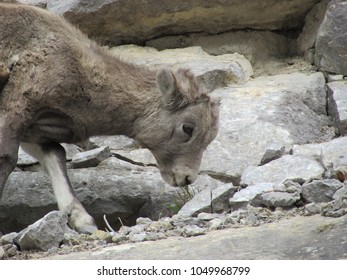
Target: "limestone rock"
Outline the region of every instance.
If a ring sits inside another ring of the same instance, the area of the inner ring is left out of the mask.
[[[336,125],[339,129],[341,135],[347,135],[347,81],[337,81],[335,82],[331,82],[327,84],[328,92],[328,104],[329,112],[333,119]]]
[[[347,166],[347,137],[340,137],[330,141],[321,143],[314,144],[298,145],[294,145],[292,150],[294,155],[308,157],[312,159],[315,159],[321,162],[327,168],[332,168],[336,170]]]
[[[111,154],[110,150],[108,146],[104,146],[106,147],[102,147],[87,151],[76,154],[72,159],[72,162],[73,168],[81,168],[96,167],[102,161],[111,156]]]
[[[258,77],[241,86],[230,86],[224,89],[217,89],[212,94],[223,99],[220,108],[220,128],[218,136],[207,148],[204,154],[201,167],[202,171],[225,181],[238,185],[243,170],[250,165],[259,165],[269,144],[275,141],[277,145],[285,147],[285,152],[289,150],[293,144],[328,141],[336,135],[329,130],[332,122],[326,115],[326,103],[325,80],[322,73],[293,73],[263,77]]]
[[[246,208],[246,207],[255,196],[262,193],[263,192],[270,191],[274,189],[274,184],[272,183],[261,183],[257,184],[248,186],[247,187],[236,192],[232,198],[230,198],[229,202],[232,209],[235,210],[242,208]]]
[[[347,23],[347,1],[337,0],[335,1],[330,1],[326,14],[317,34],[316,45],[316,64],[319,69],[333,73],[347,75],[347,51],[345,47],[347,43],[347,32],[345,27]]]
[[[153,48],[147,47],[140,47],[133,45],[128,45],[111,48],[111,52],[116,56],[125,57],[137,65],[144,65],[159,69],[165,67],[169,67],[174,69],[181,68],[189,69],[193,73],[197,80],[201,91],[206,92],[210,92],[219,87],[225,86],[229,83],[245,83],[253,74],[253,70],[251,65],[247,59],[237,53],[233,54],[227,54],[216,56],[212,56],[203,51],[200,47],[193,47],[181,49],[171,49],[160,51],[160,52]]]
[[[57,248],[60,244],[64,238],[64,235],[67,224],[68,216],[58,211],[53,211],[44,216],[44,217],[28,227],[28,228],[19,233],[19,236],[17,242],[21,249],[22,250],[31,250],[35,249],[39,250],[46,251],[52,248]]]
[[[310,10],[306,16],[305,20],[305,24],[302,31],[297,39],[299,51],[303,54],[310,49],[314,48],[318,31],[321,24],[324,18],[329,0],[324,0],[319,2]]]
[[[82,31],[101,42],[114,45],[129,43],[142,43],[152,38],[156,38],[165,35],[171,35],[203,32],[211,34],[218,34],[226,31],[243,29],[260,30],[280,30],[297,28],[302,25],[305,16],[318,0],[296,0],[292,1],[286,0],[259,0],[225,2],[205,0],[189,1],[178,0],[173,2],[168,0],[158,2],[154,0],[138,1],[140,0],[124,1],[113,0],[103,1],[92,0],[86,5],[84,1],[79,0],[61,1],[47,0],[47,9],[52,12],[64,16],[74,24],[80,27]]]
[[[303,157],[297,156],[286,155],[281,158],[277,160],[271,162],[263,166],[250,166],[246,168],[242,175],[241,180],[241,185],[253,185],[259,183],[269,183],[278,184],[282,183],[287,180],[292,180],[304,182],[306,181],[310,181],[314,179],[321,179],[324,172],[323,167],[317,162],[313,160]]]
[[[277,32],[273,32],[268,30],[262,31],[246,30],[248,31],[238,30],[211,35],[201,34],[193,34],[173,36],[167,36],[154,39],[147,42],[146,45],[160,50],[176,48],[185,48],[195,46],[199,46],[206,52],[212,55],[218,55],[238,53],[243,55],[251,62],[253,66],[274,57],[285,57],[293,53],[293,40]]]
[[[229,204],[229,199],[234,193],[237,189],[231,184],[226,185],[222,185],[219,187],[212,189],[208,188],[202,191],[197,194],[189,201],[182,207],[178,213],[180,215],[184,215],[195,216],[202,212],[210,212],[212,207],[212,211],[217,212],[221,212],[226,211],[230,209]]]
[[[256,206],[263,206],[271,208],[282,207],[288,207],[293,206],[296,202],[300,200],[300,195],[299,193],[295,193],[279,192],[274,191],[272,192],[264,192],[260,194],[259,194],[252,200],[251,205]]]
[[[309,183],[303,185],[302,191],[302,195],[305,200],[309,202],[319,203],[322,202],[328,202],[334,199],[333,198],[333,197],[337,190],[338,190],[344,186],[343,183],[339,182],[338,180],[330,179],[327,179],[323,180],[314,180],[313,182]]]
[[[263,165],[271,161],[279,158],[284,155],[285,147],[279,144],[275,143],[271,143],[266,149],[266,150],[261,160],[260,165]]]

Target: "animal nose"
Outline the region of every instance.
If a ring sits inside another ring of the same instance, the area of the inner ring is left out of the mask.
[[[192,180],[190,176],[189,175],[185,177],[185,183],[186,185],[190,185],[192,182]]]
[[[196,179],[197,175],[194,174],[189,172],[188,175],[185,171],[184,173],[176,172],[174,176],[175,185],[178,186],[182,187],[185,186],[192,184]]]

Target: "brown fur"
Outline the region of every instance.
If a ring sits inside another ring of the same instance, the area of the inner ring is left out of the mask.
[[[163,70],[157,73],[146,68],[135,66],[111,55],[106,50],[88,39],[78,30],[61,18],[38,8],[0,3],[0,196],[7,177],[15,165],[19,143],[24,142],[40,145],[63,142],[72,143],[81,142],[94,135],[125,135],[135,139],[154,154],[163,178],[172,185],[185,185],[193,182],[197,175],[203,152],[216,135],[218,130],[218,102],[199,92],[195,79],[189,71],[183,69],[173,73],[169,70]],[[187,134],[187,125],[192,132]]]

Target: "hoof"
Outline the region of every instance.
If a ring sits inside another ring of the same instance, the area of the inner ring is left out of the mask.
[[[79,233],[88,234],[92,234],[96,232],[98,230],[96,226],[86,225],[84,226],[82,226],[78,228],[75,228],[75,230]]]

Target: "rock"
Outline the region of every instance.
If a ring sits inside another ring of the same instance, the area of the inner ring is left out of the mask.
[[[168,212],[168,205],[173,202],[173,197],[177,195],[177,189],[168,185],[163,181],[157,168],[134,165],[116,158],[109,158],[96,168],[78,169],[67,170],[75,192],[91,215],[95,218],[100,229],[106,227],[102,216],[106,214],[112,227],[117,227],[118,217],[134,222],[139,215],[157,219]],[[12,172],[5,186],[3,196],[0,202],[0,226],[4,233],[14,231],[19,228],[23,228],[34,222],[47,213],[57,208],[51,185],[47,176],[42,172]],[[217,181],[205,175],[198,179],[195,186],[205,187],[205,184],[217,185]]]
[[[0,260],[13,257],[17,255],[17,247],[13,244],[6,244],[2,246],[0,244]]]
[[[313,182],[309,183],[303,185],[302,191],[302,195],[305,200],[309,202],[319,203],[324,202],[328,202],[334,199],[333,198],[333,197],[337,190],[338,190],[344,186],[340,181],[332,179],[327,179],[323,180],[314,180]]]
[[[263,165],[271,161],[279,158],[284,155],[285,147],[280,144],[275,143],[271,143],[266,149],[266,150],[261,160],[260,165]]]
[[[90,140],[100,147],[104,146],[108,146],[111,150],[115,150],[130,149],[135,147],[139,147],[136,141],[132,139],[122,135],[118,135],[116,136],[99,136],[91,137]]]
[[[250,165],[259,165],[269,144],[273,142],[285,147],[285,151],[289,150],[293,144],[328,141],[335,136],[335,131],[328,128],[333,124],[326,115],[326,103],[325,80],[322,73],[305,74],[301,73],[294,73],[264,77],[258,77],[240,86],[231,86],[224,89],[214,90],[213,95],[222,98],[221,110],[220,131],[217,137],[207,148],[204,154],[201,167],[203,172],[227,182],[231,182],[235,185],[239,185],[242,172]]]
[[[189,201],[182,207],[178,213],[180,215],[196,216],[202,212],[221,212],[226,211],[230,209],[229,202],[229,198],[235,193],[236,189],[231,183],[227,185],[222,185],[219,187],[211,189],[206,189],[202,191],[197,194]]]
[[[176,48],[185,48],[193,46],[199,46],[206,52],[212,55],[218,55],[238,53],[243,55],[251,62],[253,66],[257,66],[263,62],[274,57],[285,57],[292,53],[293,47],[293,40],[284,35],[274,32],[268,30],[264,31],[256,30],[258,31],[250,30],[245,31],[241,30],[236,31],[226,32],[219,34],[212,35],[200,34],[193,34],[173,36],[167,36],[154,39],[147,42],[146,45],[160,50]]]
[[[153,222],[147,227],[147,231],[152,232],[165,232],[170,230],[173,229],[173,224],[172,226],[171,219],[168,217],[163,217],[157,221]]]
[[[184,236],[189,237],[201,235],[205,234],[205,231],[207,231],[203,228],[201,228],[196,225],[188,225],[184,227],[183,228],[183,232]]]
[[[136,149],[132,150],[119,150],[115,152],[115,156],[120,159],[127,161],[134,164],[146,166],[156,166],[156,161],[152,153],[147,149]]]
[[[128,43],[136,43],[140,44],[152,38],[156,38],[165,35],[171,35],[193,33],[219,34],[226,31],[243,29],[256,30],[289,30],[301,27],[306,13],[318,2],[315,0],[297,0],[293,1],[285,0],[277,1],[273,0],[225,2],[201,0],[193,2],[189,2],[181,0],[173,2],[169,1],[158,2],[154,0],[142,1],[137,0],[122,2],[116,0],[102,1],[91,1],[87,6],[83,1],[75,0],[60,2],[47,0],[47,10],[57,14],[62,15],[75,25],[79,26],[84,33],[100,42],[112,45],[116,45]],[[19,0],[27,2],[29,0]]]
[[[343,75],[337,75],[326,73],[327,77],[327,81],[330,83],[331,82],[342,81],[344,77]]]
[[[331,167],[335,170],[342,168],[347,166],[347,137],[340,137],[330,141],[316,144],[294,145],[292,149],[292,154],[298,156],[308,157],[320,161],[326,168]]]
[[[332,117],[336,125],[339,129],[341,135],[347,135],[347,81],[337,81],[335,82],[331,82],[327,84],[328,92],[328,105],[329,113]]]
[[[347,198],[347,186],[345,185],[344,185],[336,191],[333,196],[333,198],[334,200],[345,199]]]
[[[111,156],[111,154],[110,150],[108,146],[106,146],[83,152],[79,153],[75,155],[72,159],[72,162],[73,168],[82,168],[95,167],[100,164],[100,162]]]
[[[5,251],[2,247],[1,245],[0,248],[0,260],[2,260],[5,256]]]
[[[127,237],[125,235],[117,233],[115,233],[112,237],[112,242],[117,243],[121,242],[127,239]]]
[[[317,66],[321,70],[339,74],[347,75],[347,52],[345,47],[347,43],[346,31],[345,27],[347,23],[347,4],[345,1],[337,0],[335,1],[330,1],[326,14],[317,34],[316,45],[316,57],[315,61]]]
[[[319,2],[310,10],[306,16],[305,20],[305,24],[297,40],[298,46],[300,53],[304,54],[310,49],[315,48],[316,39],[319,28],[324,18],[327,9],[327,5],[329,2],[329,0],[324,0]]]
[[[260,194],[259,194],[251,201],[251,205],[254,206],[258,207],[259,206],[263,206],[271,208],[282,207],[288,207],[293,206],[296,202],[300,200],[300,195],[299,193],[295,193],[279,192],[274,191],[272,192],[264,192]]]
[[[38,163],[38,160],[34,158],[28,154],[20,147],[18,153],[18,158],[17,165],[20,166],[24,166],[33,165]]]
[[[235,210],[242,208],[242,209],[246,208],[249,203],[256,195],[260,194],[265,191],[269,191],[274,189],[274,184],[270,183],[261,183],[257,184],[248,186],[247,187],[236,192],[232,198],[230,198],[229,202],[232,209]]]
[[[67,227],[67,222],[68,216],[58,211],[52,211],[26,229],[19,233],[18,241],[16,241],[22,250],[37,250],[46,251],[52,248],[57,248],[63,240],[66,227]]]
[[[216,218],[208,222],[208,230],[216,230],[223,229],[225,226],[225,220],[220,218]]]
[[[219,217],[219,214],[215,213],[207,213],[201,212],[203,213],[199,213],[197,217],[198,217],[198,219],[205,221],[209,221]]]
[[[279,260],[297,259],[306,260],[331,260],[344,259],[347,250],[346,235],[347,216],[336,218],[323,217],[319,215],[301,216],[293,217],[255,227],[241,227],[236,230],[232,228],[216,231],[209,231],[204,235],[193,238],[172,237],[167,239],[154,242],[145,242],[141,243],[116,245],[112,247],[100,248],[97,252],[90,251],[44,257],[46,259],[72,259],[115,260],[164,259],[168,260],[197,259],[201,258],[208,259],[243,260],[255,259],[260,260],[268,259]],[[264,247],[264,240],[268,241]]]
[[[338,200],[334,200],[328,203],[322,207],[321,212],[322,215],[328,217],[333,217],[338,218],[336,217],[341,217],[347,214],[347,199],[336,199]]]
[[[91,234],[101,240],[106,241],[108,243],[110,243],[111,242],[113,237],[111,233],[100,230],[97,230]]]
[[[261,166],[251,166],[245,169],[242,175],[241,180],[241,184],[246,186],[253,185],[260,183],[268,183],[279,184],[287,180],[293,180],[302,182],[310,181],[314,179],[321,179],[324,172],[323,167],[317,162],[311,159],[300,156],[285,155],[281,158],[273,161],[265,165]]]
[[[321,211],[321,205],[314,203],[309,203],[304,206],[304,215],[307,216],[315,215],[320,213]]]
[[[165,67],[169,67],[174,69],[181,68],[187,68],[193,73],[197,80],[201,91],[204,92],[210,92],[219,87],[223,87],[230,83],[245,83],[253,74],[253,70],[251,65],[248,60],[241,55],[237,54],[228,54],[217,56],[212,56],[203,51],[200,47],[193,47],[181,49],[169,49],[158,52],[156,49],[148,47],[140,47],[133,45],[126,45],[113,48],[111,50],[114,55],[120,57],[124,57],[138,65],[144,65],[148,67],[159,69]]]
[[[3,235],[0,239],[0,245],[13,244],[15,239],[18,237],[18,233],[14,232],[11,233]]]
[[[136,224],[139,225],[145,225],[147,226],[151,224],[152,222],[153,221],[149,218],[140,217],[136,219]]]
[[[129,236],[129,240],[132,242],[140,242],[144,241],[146,237],[146,233],[145,232],[141,232],[141,233],[130,234]]]

